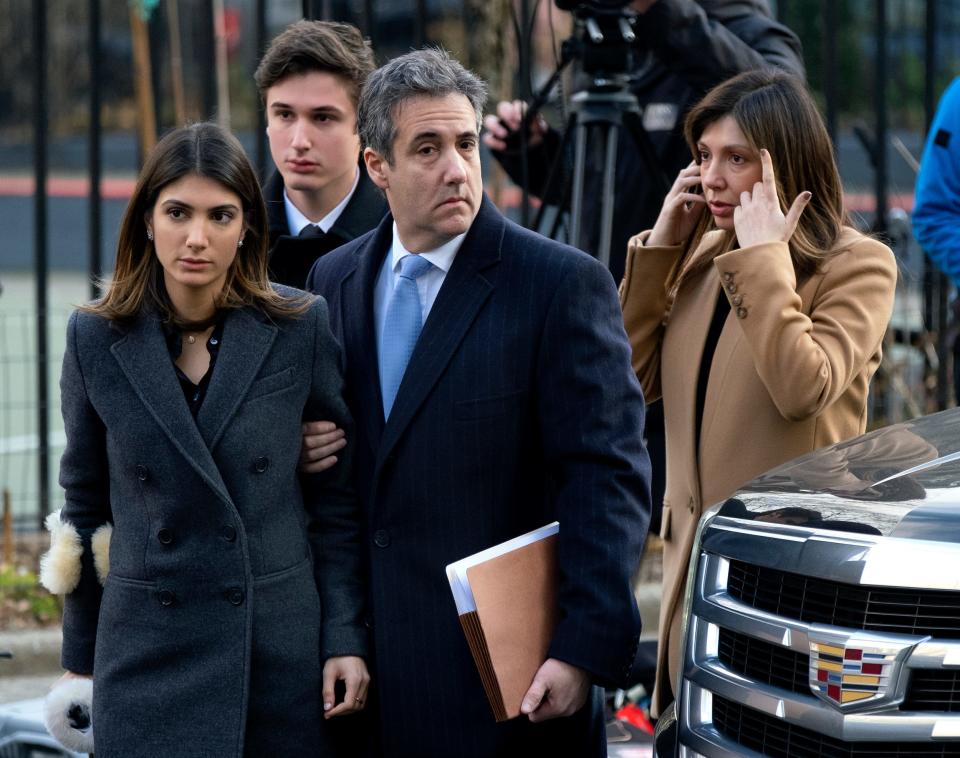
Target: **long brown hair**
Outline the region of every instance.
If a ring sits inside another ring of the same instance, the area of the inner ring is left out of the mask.
[[[242,204],[245,230],[243,241],[215,303],[217,310],[253,306],[270,317],[279,318],[299,315],[308,308],[309,298],[284,298],[274,290],[268,280],[267,265],[268,225],[265,205],[256,176],[239,142],[232,134],[212,123],[196,123],[173,131],[164,137],[147,158],[121,222],[113,277],[104,298],[82,308],[116,321],[131,321],[147,308],[153,308],[166,321],[179,324],[164,284],[163,271],[147,233],[146,220],[163,188],[189,174],[212,179],[239,196]]]
[[[684,127],[685,137],[696,160],[700,162],[697,143],[708,126],[727,116],[732,117],[757,153],[765,147],[770,154],[775,172],[778,196],[784,213],[802,191],[810,191],[812,195],[788,244],[793,264],[799,278],[804,278],[817,270],[822,261],[840,251],[840,236],[849,219],[844,208],[842,185],[834,157],[832,144],[818,109],[804,84],[796,76],[768,69],[745,72],[729,79],[712,89],[687,115]],[[735,240],[734,232],[726,232],[709,254],[690,262],[687,275],[712,263],[713,256],[733,248]],[[711,215],[707,211],[688,241],[684,259],[693,254],[705,234],[716,228]]]

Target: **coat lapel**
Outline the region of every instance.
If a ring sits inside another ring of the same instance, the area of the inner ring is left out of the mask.
[[[111,350],[127,379],[152,416],[177,450],[218,495],[229,505],[232,501],[207,445],[191,415],[176,376],[158,318],[150,313],[138,318],[124,338],[113,344]]]
[[[224,323],[223,341],[205,397],[197,417],[196,424],[209,450],[214,450],[228,423],[242,402],[250,385],[260,369],[275,339],[278,328],[247,309],[239,309],[229,312]]]
[[[383,430],[383,416],[375,333],[374,292],[377,277],[385,256],[389,251],[392,241],[392,215],[384,217],[369,241],[356,251],[355,268],[341,279],[340,308],[345,353],[349,357],[347,372],[352,382],[351,392],[356,393],[355,415],[362,415],[369,441],[376,447]]]
[[[499,261],[506,222],[485,195],[480,209],[442,285],[418,340],[403,378],[378,450],[378,460],[382,461],[389,453],[441,375],[477,314],[494,289],[493,279],[483,271]]]

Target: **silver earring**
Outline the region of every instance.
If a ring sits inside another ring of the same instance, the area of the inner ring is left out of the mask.
[[[238,242],[238,248],[242,247],[244,243],[244,241],[242,237]]]
[[[149,229],[147,229],[146,235],[148,239],[152,242],[154,238],[153,232]]]

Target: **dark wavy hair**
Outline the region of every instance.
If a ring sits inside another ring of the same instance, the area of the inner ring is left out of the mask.
[[[710,125],[727,116],[732,117],[755,151],[766,148],[770,154],[776,176],[777,190],[784,213],[801,192],[810,191],[812,196],[788,245],[797,275],[806,276],[816,271],[823,260],[840,251],[839,239],[844,227],[851,225],[844,207],[842,184],[835,160],[832,143],[816,105],[803,82],[790,74],[771,68],[741,73],[714,87],[688,112],[684,127],[686,140],[696,161],[700,162],[697,144],[703,133]],[[704,234],[715,228],[712,217],[706,213],[688,243],[687,254],[694,252]],[[731,231],[716,252],[722,252],[733,245],[734,235]],[[711,263],[712,255],[691,263],[691,271]]]
[[[148,156],[122,219],[112,280],[106,282],[106,295],[83,309],[117,321],[131,321],[149,307],[157,311],[166,322],[183,325],[175,313],[165,287],[162,267],[147,236],[146,221],[164,187],[187,176],[197,176],[214,180],[240,197],[244,223],[244,244],[239,249],[215,304],[217,311],[252,306],[273,318],[299,315],[308,308],[309,298],[289,298],[279,295],[269,283],[267,269],[268,224],[266,211],[258,180],[240,143],[232,134],[213,123],[203,122],[179,128],[166,135]]]

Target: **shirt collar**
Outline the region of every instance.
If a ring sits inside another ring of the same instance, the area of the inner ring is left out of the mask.
[[[356,170],[353,184],[350,190],[340,202],[328,214],[318,221],[314,221],[305,216],[293,203],[290,199],[284,187],[283,197],[289,231],[292,236],[297,236],[308,224],[315,224],[321,228],[324,233],[328,232],[338,219],[353,196],[359,183],[360,175],[358,166]]]
[[[450,269],[454,259],[466,235],[466,232],[455,237],[434,250],[420,253],[421,256],[446,274]],[[399,237],[396,223],[393,222],[393,240],[391,250],[391,270],[396,272],[402,258],[411,254],[403,245]]]

